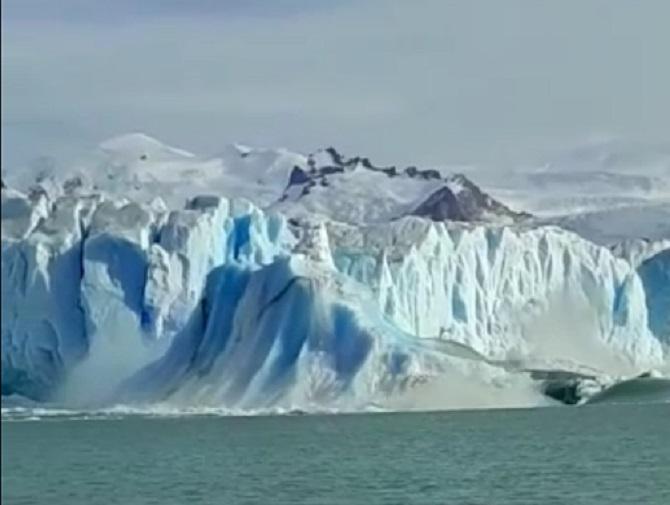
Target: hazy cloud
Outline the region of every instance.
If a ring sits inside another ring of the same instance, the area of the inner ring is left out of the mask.
[[[152,1],[140,2],[15,0],[3,2],[2,65],[2,119],[3,165],[20,163],[49,151],[64,158],[116,133],[142,130],[165,141],[199,152],[213,152],[232,141],[309,150],[331,143],[349,152],[363,152],[383,161],[441,162],[489,160],[554,143],[569,142],[598,132],[654,141],[670,138],[670,69],[667,63],[669,3],[662,0],[632,3],[589,0],[578,2],[539,2],[530,0],[453,2],[440,0],[288,1]]]

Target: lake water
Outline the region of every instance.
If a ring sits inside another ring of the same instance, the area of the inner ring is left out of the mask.
[[[2,421],[2,503],[7,505],[34,504],[100,505],[121,504],[366,504],[618,504],[670,505],[670,404],[644,405],[601,405],[588,407],[429,413],[229,418],[215,417],[151,418],[134,416],[117,419],[78,420],[58,417],[40,421]]]

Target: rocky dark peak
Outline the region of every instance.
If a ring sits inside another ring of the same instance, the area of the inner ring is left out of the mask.
[[[479,187],[462,174],[459,174],[452,178],[453,183],[457,184],[460,188],[458,195],[464,215],[468,216],[472,219],[480,219],[483,211],[489,210],[494,211],[510,211],[501,204],[497,209],[498,203],[490,198],[487,194],[483,193]]]
[[[343,165],[344,161],[342,156],[333,146],[326,148],[325,151],[326,152],[330,155],[332,159],[334,164],[339,165]]]
[[[463,174],[455,174],[455,175],[442,179],[446,184],[434,192],[410,214],[429,218],[435,221],[451,220],[456,221],[484,221],[494,216],[516,222],[529,218],[531,214],[515,212],[483,191],[473,182]],[[432,175],[417,175],[417,177],[432,177]]]
[[[337,173],[342,173],[346,170],[343,167],[339,166],[325,166],[318,169],[317,175],[321,177]]]
[[[461,208],[460,202],[454,193],[446,185],[441,187],[433,193],[410,214],[427,218],[436,221],[443,221],[447,220],[456,221],[465,221],[467,219]]]
[[[390,178],[399,177],[422,181],[434,181],[436,188],[425,201],[410,213],[437,221],[451,220],[456,221],[471,221],[486,220],[493,216],[497,216],[515,221],[530,217],[528,214],[515,212],[486,194],[473,182],[463,174],[456,174],[444,177],[438,169],[421,169],[414,166],[399,169],[395,166],[380,167],[373,164],[369,158],[357,156],[347,158],[333,147],[328,147],[307,156],[307,170],[295,166],[290,174],[287,188],[297,186],[301,188],[300,196],[308,195],[315,186],[329,187],[332,182],[330,178],[342,173],[360,170],[378,172]],[[287,193],[282,198],[287,198]]]
[[[289,186],[306,183],[310,180],[309,174],[301,168],[295,165],[291,172],[289,179]]]
[[[374,165],[369,158],[357,156],[347,158],[340,153],[333,147],[329,147],[309,155],[307,161],[308,169],[309,174],[319,176],[334,174],[357,169],[361,167],[368,170],[376,171],[385,173],[390,176],[394,176],[398,174],[397,168],[393,166],[387,167],[379,167]],[[328,153],[329,162],[318,164],[316,156],[320,153]]]
[[[477,187],[468,177],[461,173],[456,173],[449,176],[449,180],[456,183],[460,184],[466,187],[472,188],[473,187]]]
[[[414,166],[410,166],[404,169],[404,174],[411,178],[416,178],[426,180],[438,180],[442,178],[440,173],[438,170],[432,169],[421,170]]]

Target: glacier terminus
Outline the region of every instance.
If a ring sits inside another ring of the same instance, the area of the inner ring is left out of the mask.
[[[610,384],[644,375],[663,380],[668,376],[670,335],[670,237],[660,224],[654,237],[588,235],[587,217],[554,218],[530,205],[521,209],[502,203],[506,191],[474,183],[477,174],[455,174],[436,169],[379,167],[366,158],[346,158],[331,147],[306,156],[288,151],[231,146],[215,157],[202,158],[137,133],[105,141],[81,166],[91,170],[42,171],[27,181],[2,175],[2,397],[79,408],[106,408],[119,405],[141,408],[218,409],[235,412],[341,411],[547,405],[560,400],[575,404],[600,395]],[[652,202],[660,215],[667,211],[667,203]]]

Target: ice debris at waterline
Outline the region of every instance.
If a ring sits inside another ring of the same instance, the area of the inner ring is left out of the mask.
[[[665,366],[668,341],[667,251],[646,259],[638,270],[603,247],[556,227],[508,226],[438,222],[410,216],[395,221],[358,227],[327,220],[290,219],[262,210],[246,200],[205,196],[193,198],[182,210],[169,210],[159,199],[147,204],[99,194],[67,194],[52,198],[40,191],[27,195],[6,187],[2,191],[2,394],[89,408],[121,403],[254,409],[364,409],[373,406],[398,409],[536,405],[549,401],[532,370],[556,368],[596,376],[619,376]]]

